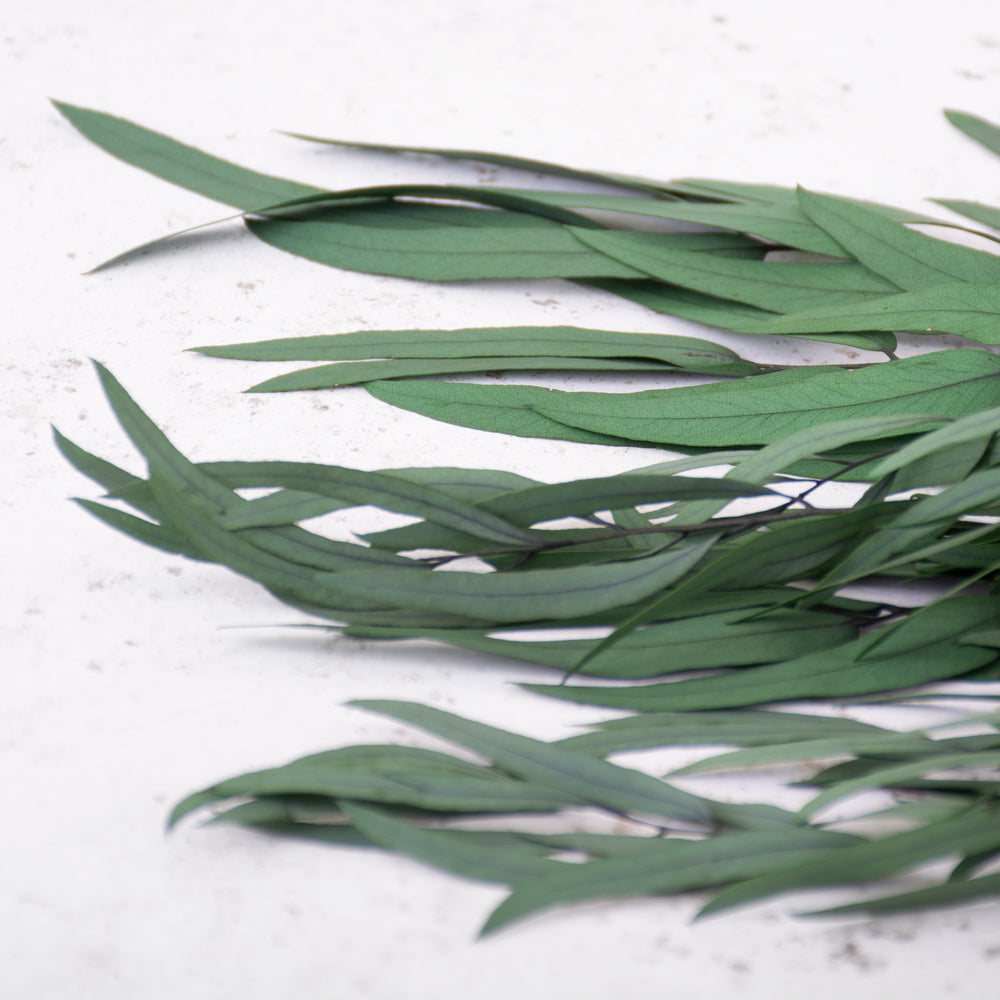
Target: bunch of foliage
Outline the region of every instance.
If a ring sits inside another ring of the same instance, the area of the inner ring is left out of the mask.
[[[485,926],[488,931],[543,907],[588,898],[720,888],[703,913],[790,890],[888,880],[936,858],[958,859],[945,878],[835,908],[873,912],[964,902],[1000,892],[989,866],[1000,851],[996,769],[1000,759],[998,715],[987,712],[974,735],[892,731],[854,721],[768,707],[789,701],[912,697],[945,678],[983,683],[997,678],[1000,540],[1000,358],[971,346],[896,360],[895,333],[947,332],[996,345],[1000,257],[923,235],[902,224],[927,217],[810,192],[731,184],[639,181],[477,153],[450,154],[597,182],[629,192],[604,195],[413,185],[332,193],[252,173],[119,119],[63,105],[61,109],[85,134],[127,161],[244,210],[257,237],[322,263],[434,280],[558,276],[583,281],[666,312],[735,331],[813,337],[883,351],[891,360],[845,372],[836,367],[769,369],[704,340],[567,328],[374,332],[202,349],[226,357],[335,362],[261,383],[265,392],[363,383],[378,398],[456,423],[529,436],[669,448],[687,455],[619,475],[548,485],[494,469],[395,469],[371,472],[294,461],[190,463],[106,370],[99,370],[109,402],[148,466],[147,478],[133,476],[56,435],[65,457],[135,513],[88,500],[80,503],[114,528],[158,549],[224,565],[349,635],[385,640],[419,637],[526,661],[561,672],[563,683],[527,685],[544,695],[637,712],[562,743],[545,744],[417,704],[358,703],[461,744],[484,762],[401,747],[349,747],[221,783],[178,805],[172,820],[210,804],[228,821],[331,842],[380,846],[513,889]],[[687,772],[797,760],[840,759],[808,779],[818,794],[795,814],[769,805],[720,803],[603,759],[617,751],[665,745],[737,747]],[[413,378],[502,368],[688,371],[737,378],[708,385],[625,394],[561,393],[521,386],[483,387]],[[303,524],[324,513],[370,505],[414,519],[352,543],[333,541]],[[829,805],[875,787],[896,797],[868,823],[835,832],[820,816]],[[859,584],[936,581],[937,597],[916,609],[857,597]],[[597,222],[576,209],[699,223],[712,232],[638,232]],[[581,808],[636,819],[634,835],[570,832]],[[822,486],[844,480],[863,482],[846,506],[820,506]],[[1000,134],[977,119],[952,115],[958,126],[988,144]],[[525,813],[563,822],[561,833],[517,829]],[[994,209],[949,201],[947,206],[992,225]],[[462,827],[485,814],[497,820],[494,829]],[[774,248],[797,251],[799,260],[774,259]]]

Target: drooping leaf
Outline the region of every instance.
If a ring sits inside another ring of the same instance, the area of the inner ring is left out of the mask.
[[[948,882],[923,888],[801,914],[803,916],[835,916],[855,914],[865,914],[880,915],[962,905],[1000,895],[1000,873],[957,882]]]
[[[846,304],[832,308],[809,309],[753,323],[744,332],[758,334],[791,335],[852,331],[891,331],[915,334],[953,334],[991,345],[1000,344],[995,318],[1000,309],[1000,285],[953,282],[933,286],[922,290],[899,293],[861,304]]]
[[[900,223],[846,200],[817,194],[800,189],[798,193],[800,203],[806,215],[821,227],[857,261],[901,289],[915,291],[955,281],[989,284],[1000,281],[1000,256],[943,241],[908,229]]]
[[[540,877],[558,864],[540,856],[529,842],[500,845],[464,837],[461,832],[427,829],[394,816],[383,810],[364,806],[356,802],[344,802],[343,808],[355,827],[373,842],[384,848],[400,852],[448,871],[483,881],[506,883]]]
[[[987,597],[962,597],[943,602],[895,630],[869,659],[862,656],[877,639],[877,634],[864,636],[836,647],[769,666],[752,667],[712,677],[653,684],[611,688],[574,685],[523,685],[529,689],[574,702],[645,711],[689,711],[754,705],[807,698],[848,697],[872,692],[910,687],[967,673],[995,659],[995,652],[986,648],[956,645],[957,637],[993,619],[1000,607],[995,599]],[[979,655],[964,655],[974,649]]]
[[[606,184],[641,190],[655,191],[658,195],[670,197],[663,182],[627,177],[617,174],[576,169],[532,159],[482,151],[458,150],[412,146],[400,146],[329,139],[294,133],[285,133],[295,138],[310,142],[341,147],[396,154],[414,154],[466,161],[486,163],[501,167]]]
[[[635,812],[699,823],[708,821],[712,812],[706,801],[647,775],[530,738],[510,733],[427,706],[400,701],[362,700],[352,704],[420,727],[466,747],[492,761],[494,766],[527,781],[618,811]]]
[[[471,812],[546,811],[580,802],[576,796],[523,780],[515,780],[483,766],[462,761],[450,755],[420,748],[372,745],[350,747],[306,756],[282,767],[250,773],[217,784],[184,800],[172,812],[169,824],[174,825],[187,814],[206,805],[244,796],[322,796],[331,800],[354,799],[403,805],[419,809],[447,812],[467,810]]]
[[[60,102],[52,103],[88,139],[118,158],[173,183],[215,200],[246,210],[252,210],[291,199],[320,193],[320,189],[245,169],[121,118]]]
[[[1000,823],[995,809],[980,808],[909,831],[873,841],[836,849],[818,857],[744,882],[739,882],[715,896],[700,912],[699,917],[712,914],[735,905],[742,905],[783,892],[854,882],[865,882],[905,872],[919,864],[948,854],[993,849],[1000,843]]]
[[[385,201],[360,207],[342,207],[311,211],[307,217],[293,219],[269,218],[247,221],[248,229],[267,244],[316,262],[344,269],[433,281],[608,277],[642,278],[643,273],[582,244],[566,226],[533,215],[440,205]]]
[[[694,745],[735,745],[743,747],[767,746],[826,738],[870,738],[885,733],[880,728],[848,718],[767,710],[732,709],[723,711],[645,713],[599,723],[595,731],[564,739],[561,744],[573,749],[605,755],[613,752],[663,746]]]
[[[785,313],[810,309],[833,308],[880,299],[897,291],[897,287],[862,266],[852,263],[780,263],[740,260],[688,252],[651,240],[637,241],[634,234],[613,231],[572,229],[573,235],[583,243],[641,273],[706,294],[732,299],[762,309]]]
[[[715,375],[740,376],[761,370],[722,346],[690,338],[561,327],[510,327],[456,330],[369,331],[195,349],[210,356],[263,361],[344,361],[374,358],[397,359],[395,367],[373,362],[354,366],[340,364],[309,369],[279,377],[253,387],[257,391],[327,387],[391,377],[518,368],[606,370],[662,370],[666,368]],[[398,360],[409,361],[412,367],[398,364]]]
[[[970,349],[956,349],[847,372],[826,368],[782,371],[739,382],[633,393],[575,393],[525,386],[472,386],[452,382],[372,383],[365,388],[378,399],[424,415],[474,428],[531,436],[549,436],[579,441],[581,432],[602,435],[605,439],[686,448],[715,448],[769,443],[798,430],[831,421],[852,418],[933,414],[957,418],[1000,404],[1000,389],[995,388],[1000,359],[989,353]]]
[[[817,644],[830,644],[853,637],[853,629],[840,617],[825,613],[782,610],[766,617],[745,622],[746,610],[688,617],[636,631],[588,662],[582,672],[588,675],[621,678],[640,678],[678,672],[753,664],[788,658],[815,648]],[[525,640],[504,638],[469,630],[383,630],[360,627],[345,630],[350,634],[371,638],[428,637],[457,646],[568,671],[596,644],[594,639]]]
[[[734,833],[699,841],[663,840],[642,840],[643,849],[627,856],[589,862],[581,865],[565,865],[524,880],[492,914],[482,929],[484,935],[540,909],[559,904],[620,896],[649,895],[700,889],[781,871],[791,865],[807,863],[814,856],[842,849],[855,842],[848,835],[805,828],[792,829],[762,833]]]
[[[996,155],[1000,155],[1000,128],[981,118],[970,114],[953,110],[945,110],[944,114],[949,123]]]

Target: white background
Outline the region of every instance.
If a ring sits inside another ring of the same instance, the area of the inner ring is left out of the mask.
[[[255,397],[239,391],[263,376],[256,366],[182,353],[194,345],[363,329],[560,323],[700,335],[705,332],[558,282],[435,286],[331,270],[272,250],[233,224],[94,276],[82,271],[132,244],[226,214],[226,209],[125,166],[84,141],[47,103],[48,97],[116,113],[253,168],[332,188],[395,180],[497,182],[495,173],[433,162],[375,157],[300,144],[272,128],[374,142],[483,149],[659,178],[692,176],[791,184],[922,208],[929,195],[1000,203],[1000,164],[949,127],[940,112],[947,105],[1000,120],[1000,20],[987,0],[931,4],[854,0],[819,6],[781,0],[542,2],[285,0],[279,4],[7,1],[0,32],[3,373],[0,433],[3,517],[0,886],[0,997],[117,1000],[560,998],[966,997],[988,992],[1000,966],[996,905],[868,922],[805,922],[789,915],[803,902],[784,900],[692,926],[697,898],[602,903],[543,914],[479,944],[474,932],[504,894],[395,857],[276,841],[242,831],[189,824],[165,838],[164,815],[177,799],[216,780],[350,742],[433,741],[342,704],[354,697],[408,697],[547,739],[601,715],[520,692],[511,682],[540,677],[526,666],[428,646],[374,647],[315,632],[253,627],[305,620],[232,573],[147,550],[97,524],[65,498],[96,495],[52,448],[49,422],[90,450],[141,471],[100,394],[87,357],[103,360],[186,453],[199,460],[280,457],[376,468],[419,463],[500,467],[548,480],[620,470],[657,460],[658,453],[499,437],[440,424],[376,403],[361,389]],[[783,348],[763,341],[748,350],[761,359]]]

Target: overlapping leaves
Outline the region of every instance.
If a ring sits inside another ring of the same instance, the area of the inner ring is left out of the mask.
[[[980,873],[1000,851],[1000,815],[993,778],[967,793],[925,776],[995,763],[1000,759],[1000,733],[996,716],[989,718],[982,736],[948,738],[921,732],[899,733],[844,719],[770,711],[655,715],[607,723],[593,733],[547,744],[425,706],[395,701],[361,701],[356,705],[418,726],[476,753],[484,764],[415,748],[360,746],[307,757],[281,767],[224,781],[189,797],[174,809],[172,824],[198,809],[215,808],[216,819],[283,835],[396,851],[461,876],[508,886],[510,893],[483,925],[486,934],[543,909],[574,902],[717,889],[701,912],[705,915],[781,893],[864,881],[880,896],[839,905],[830,912],[879,912],[967,902],[997,894],[997,876]],[[706,760],[700,771],[794,759],[845,758],[865,775],[836,781],[815,777],[823,790],[797,814],[764,805],[732,805],[692,795],[663,780],[602,760],[610,751],[667,743],[752,747]],[[921,789],[924,797],[874,811],[877,834],[833,830],[811,818],[832,802],[871,787],[889,788],[905,796]],[[910,879],[920,887],[899,891],[898,878],[929,862],[958,855],[950,880]],[[633,834],[572,830],[586,812],[633,819]],[[542,832],[527,817],[557,818],[568,809],[562,833]],[[509,815],[493,828],[482,826],[483,815]],[[474,830],[462,826],[467,818],[479,820]]]
[[[282,249],[337,267],[432,280],[560,277],[586,281],[655,309],[739,333],[816,337],[892,354],[897,333],[948,333],[998,345],[995,317],[1000,310],[1000,257],[912,231],[905,222],[947,224],[923,215],[801,190],[700,181],[665,182],[631,179],[482,153],[419,152],[499,163],[607,186],[616,192],[603,194],[415,184],[330,192],[248,171],[121,119],[60,103],[59,109],[88,137],[116,156],[175,183],[242,209],[254,234]],[[959,416],[1000,404],[992,388],[995,359],[984,352],[952,351],[849,373],[805,368],[772,372],[708,341],[558,327],[438,331],[384,331],[203,348],[204,354],[260,360],[311,360],[333,362],[267,380],[254,387],[261,391],[326,388],[365,383],[381,399],[435,418],[500,432],[602,443],[649,442],[682,450],[765,443],[797,429],[840,417],[925,412]],[[457,382],[404,382],[429,375],[472,373],[502,369],[657,371],[755,377],[746,382],[594,398],[592,393],[564,393],[547,400],[521,386],[470,387]],[[997,130],[979,120],[952,113],[953,123],[989,146]],[[642,219],[704,227],[707,231],[635,231]],[[800,259],[789,261],[774,250],[796,251]]]
[[[797,889],[894,878],[946,855],[967,859],[951,882],[883,891],[872,911],[963,902],[995,894],[992,876],[973,877],[1000,848],[994,792],[1000,740],[992,715],[982,736],[900,734],[849,720],[780,712],[758,706],[808,698],[856,698],[958,676],[974,681],[996,677],[998,597],[961,591],[967,580],[991,581],[1000,567],[1000,474],[992,445],[1000,411],[953,420],[922,416],[895,418],[897,430],[930,424],[936,428],[882,455],[883,480],[849,508],[817,509],[797,487],[778,493],[785,467],[887,433],[880,420],[855,419],[796,434],[758,450],[710,454],[607,478],[548,485],[505,474],[461,469],[358,471],[295,463],[191,463],[176,450],[108,372],[100,374],[119,420],[148,463],[149,478],[134,477],[58,437],[68,459],[142,516],[87,501],[88,510],[142,542],[225,565],[258,581],[284,600],[369,638],[429,638],[488,653],[618,681],[598,688],[582,682],[533,687],[552,696],[634,709],[641,713],[555,745],[542,743],[424,706],[392,702],[359,703],[457,742],[486,761],[478,765],[437,752],[397,747],[348,747],[220,783],[178,805],[173,820],[209,805],[224,809],[220,818],[273,832],[399,851],[452,872],[509,886],[512,892],[485,925],[487,933],[545,907],[586,899],[718,888],[705,912]],[[744,747],[692,770],[828,758],[842,762],[816,774],[817,796],[796,814],[764,804],[733,805],[692,794],[671,783],[603,760],[611,752],[670,744]],[[367,545],[332,541],[297,524],[321,513],[365,504],[412,515],[413,524],[367,536]],[[842,587],[883,574],[908,579],[930,576],[951,581],[951,593],[914,611],[844,597]],[[872,788],[924,796],[886,809],[906,825],[871,832],[827,830],[829,806]],[[515,817],[540,814],[555,819],[581,810],[630,817],[637,833],[539,833]],[[917,471],[946,488],[907,500],[892,493],[894,480]],[[955,449],[974,444],[976,469],[949,481]],[[544,636],[566,625],[600,626],[608,638]],[[770,505],[750,515],[728,513],[729,502],[745,496]],[[689,472],[724,461],[732,468],[722,479],[692,478]],[[496,815],[496,828],[465,830],[462,818]],[[264,485],[274,492],[248,501],[238,490]],[[536,637],[522,642],[515,630],[528,626]],[[477,556],[476,570],[451,562]]]
[[[1000,752],[997,717],[985,716],[975,736],[893,732],[857,722],[765,707],[791,700],[902,697],[933,680],[997,678],[1000,484],[998,361],[990,351],[959,349],[867,367],[773,370],[708,341],[560,327],[370,332],[200,349],[221,357],[326,363],[255,385],[266,392],[366,384],[378,398],[439,419],[527,436],[673,448],[691,456],[613,477],[549,485],[498,471],[450,469],[355,470],[294,462],[189,462],[105,371],[101,373],[112,407],[149,466],[147,478],[130,475],[58,436],[65,456],[126,507],[80,501],[107,524],[160,549],[223,564],[349,634],[380,639],[425,638],[560,670],[572,683],[530,685],[543,694],[638,712],[556,745],[542,743],[423,706],[393,702],[358,703],[442,736],[478,754],[484,763],[401,747],[349,747],[221,783],[184,801],[172,819],[211,805],[228,821],[333,843],[378,846],[512,889],[483,929],[490,931],[553,904],[626,895],[720,889],[705,914],[787,891],[895,879],[939,858],[959,857],[949,879],[873,889],[883,895],[834,907],[831,912],[881,912],[975,901],[1000,892],[989,865],[1000,852],[996,775]],[[834,341],[894,356],[895,334],[951,333],[996,346],[998,256],[929,237],[905,226],[929,217],[807,191],[702,181],[656,182],[478,153],[419,150],[602,185],[610,194],[411,184],[333,192],[251,172],[109,115],[58,106],[86,136],[126,161],[241,210],[255,236],[321,264],[429,280],[560,277],[580,281],[663,312],[743,334],[780,334]],[[826,758],[836,761],[809,779],[818,792],[799,812],[718,802],[602,759],[615,751],[673,744],[736,747],[686,772]],[[684,389],[611,395],[407,380],[501,368],[683,372],[749,379]],[[364,504],[407,515],[413,522],[351,543],[334,541],[303,526],[315,516]],[[581,810],[630,817],[646,835],[534,832],[515,817],[540,814],[569,823]],[[853,585],[885,580],[937,580],[940,596],[917,610],[849,597]],[[872,788],[897,796],[876,816],[891,828],[828,830],[828,808]],[[833,510],[812,506],[814,489],[831,479],[861,479],[872,484],[854,503]],[[1000,129],[952,112],[952,122],[996,153]],[[989,226],[1000,222],[1000,209],[949,200],[941,204]],[[463,818],[495,815],[496,829],[465,829]],[[650,221],[681,224],[677,231],[636,231]],[[732,470],[721,479],[690,475],[721,464]],[[731,512],[729,502],[754,497],[754,513]],[[261,486],[272,492],[250,501],[240,491]]]

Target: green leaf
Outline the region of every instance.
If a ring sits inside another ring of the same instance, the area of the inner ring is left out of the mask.
[[[799,200],[806,215],[822,228],[864,266],[904,290],[917,291],[957,280],[987,284],[1000,282],[1000,257],[937,239],[908,229],[898,222],[846,200],[799,190]]]
[[[120,118],[59,102],[52,103],[85,137],[116,157],[166,180],[217,201],[250,211],[290,199],[321,193],[320,189],[245,169]]]
[[[997,375],[1000,370],[1000,357],[973,349],[954,349],[847,372],[825,368],[783,371],[738,382],[632,393],[571,393],[526,386],[472,386],[449,382],[373,383],[365,386],[376,398],[415,412],[465,426],[529,436],[550,436],[576,440],[582,431],[618,441],[703,448],[766,444],[806,427],[815,427],[831,420],[930,414],[963,416],[1000,403]]]
[[[765,710],[731,709],[723,711],[677,712],[649,713],[601,722],[596,731],[562,740],[560,744],[572,749],[603,755],[614,752],[664,746],[699,745],[735,745],[747,747],[767,746],[805,740],[872,737],[886,732],[880,728],[847,718]]]
[[[781,611],[745,622],[746,609],[681,619],[631,632],[615,645],[591,659],[581,671],[587,675],[625,679],[647,677],[690,670],[712,669],[768,662],[803,654],[821,645],[853,638],[853,629],[840,617],[818,612]],[[381,630],[361,627],[345,630],[349,634],[373,638],[425,637],[457,646],[568,671],[597,644],[595,639],[515,640],[471,630]]]
[[[811,738],[738,750],[718,755],[670,772],[671,777],[686,776],[732,769],[798,761],[810,761],[825,757],[874,755],[909,756],[931,756],[934,751],[934,742],[918,734],[885,732],[880,734]],[[803,816],[812,815],[812,809],[801,812]]]
[[[804,916],[834,916],[865,913],[878,915],[963,905],[1000,894],[1000,873],[958,882],[948,882],[902,893],[897,893],[863,901],[800,914]]]
[[[737,905],[742,905],[783,892],[854,882],[865,882],[888,877],[907,871],[917,865],[945,855],[993,849],[1000,843],[1000,823],[995,809],[978,809],[916,829],[877,840],[832,850],[815,858],[732,886],[722,891],[699,911],[701,917]]]
[[[443,612],[494,623],[532,622],[541,619],[573,618],[634,602],[671,584],[690,570],[714,544],[716,535],[695,541],[682,542],[653,555],[620,562],[562,569],[525,570],[516,574],[430,571],[417,569],[397,571],[391,570],[350,571],[337,575],[336,586],[345,597],[371,602],[390,602],[394,606],[415,611]]]
[[[879,647],[878,654],[863,659],[864,652],[880,638],[876,632],[837,646],[780,663],[739,670],[712,677],[621,688],[592,687],[576,685],[522,685],[530,689],[569,701],[641,711],[687,711],[746,706],[808,698],[836,698],[904,688],[964,674],[992,661],[996,654],[991,649],[956,645],[958,637],[992,620],[1000,608],[996,598],[964,597],[941,602],[896,629]]]
[[[1000,209],[990,206],[968,201],[948,199],[931,199],[937,203],[957,213],[993,228],[1000,228]]]
[[[499,394],[495,390],[499,387],[450,382],[416,381],[365,383],[365,389],[376,398],[398,407],[461,426],[520,436],[550,438],[593,444],[628,446],[635,444],[629,439],[572,428],[556,420],[550,419],[528,408],[524,402],[555,391],[518,386],[504,387]]]
[[[580,243],[566,226],[532,215],[453,206],[385,201],[379,204],[311,211],[306,217],[291,219],[274,218],[247,221],[248,228],[267,244],[316,262],[344,269],[434,281],[575,277],[641,277],[642,273]]]
[[[638,372],[664,372],[664,366],[658,362],[617,359],[604,360],[557,357],[511,358],[500,355],[491,357],[448,360],[397,360],[325,365],[281,375],[253,385],[247,392],[266,392],[310,390],[338,388],[379,380],[406,379],[424,376],[509,371],[531,371]],[[750,364],[749,371],[728,374],[751,374],[757,369]]]
[[[995,769],[1000,763],[1000,752],[990,751],[973,752],[966,750],[956,753],[934,753],[932,746],[922,754],[918,760],[876,766],[863,775],[831,784],[801,809],[799,815],[805,819],[813,817],[824,808],[848,796],[875,788],[888,787],[926,776],[930,773],[954,769],[979,767]],[[891,746],[886,748],[889,753],[896,754],[902,751]]]
[[[547,743],[507,732],[423,705],[400,701],[362,700],[350,702],[355,706],[407,722],[463,746],[492,761],[494,766],[523,780],[576,797],[581,801],[628,813],[634,812],[698,823],[705,823],[711,816],[709,802],[674,788],[658,779]]]
[[[134,516],[113,508],[87,500],[76,498],[76,503],[110,527],[125,534],[141,543],[169,553],[182,555],[197,560],[204,560],[204,556],[180,534],[170,528]]]
[[[784,371],[738,382],[625,394],[534,392],[529,396],[521,386],[515,392],[522,402],[543,416],[579,429],[633,440],[685,446],[712,447],[769,443],[805,427],[814,427],[832,420],[918,414],[961,416],[1000,403],[1000,387],[995,376],[1000,370],[1000,357],[974,349],[955,349],[850,371],[822,369]],[[423,394],[445,396],[436,383],[422,383]],[[502,398],[506,387],[488,387],[480,392]]]
[[[1000,431],[1000,406],[973,413],[920,436],[893,454],[880,461],[872,472],[873,477],[880,478],[935,453],[953,449],[957,446],[981,439],[986,439]]]
[[[171,813],[170,826],[192,811],[242,796],[323,796],[329,799],[345,798],[396,804],[432,811],[504,812],[509,811],[548,811],[582,801],[573,794],[526,780],[518,780],[481,765],[469,763],[444,753],[410,747],[370,745],[349,747],[310,755],[280,767],[250,773],[218,783],[183,800]]]
[[[301,140],[346,148],[394,154],[411,154],[485,163],[506,168],[526,171],[641,190],[655,191],[659,196],[668,196],[669,184],[662,182],[609,173],[575,169],[543,161],[488,152],[366,143],[322,138],[294,133],[284,133]]]
[[[483,935],[495,932],[503,926],[539,910],[553,905],[619,896],[652,895],[701,889],[782,870],[816,856],[845,848],[856,841],[846,835],[807,828],[791,829],[762,833],[735,833],[700,841],[643,839],[642,848],[625,856],[579,864],[564,865],[523,881],[491,915],[481,931]]]
[[[993,284],[977,284],[965,282],[955,282],[948,284],[938,284],[923,290],[884,296],[876,301],[858,304],[846,304],[833,308],[810,309],[754,323],[745,328],[744,332],[756,334],[793,335],[830,332],[883,330],[916,334],[953,334],[991,345],[1000,344],[1000,332],[997,327],[996,316],[1000,310],[1000,286]]]
[[[945,110],[944,115],[952,125],[996,155],[1000,155],[1000,128],[981,118],[966,113],[953,110]]]
[[[880,299],[896,291],[898,287],[859,265],[851,263],[783,263],[750,261],[686,252],[654,239],[636,239],[642,234],[573,228],[572,232],[580,241],[636,270],[668,283],[680,285],[702,293],[735,300],[761,309],[786,312],[816,308],[833,308]],[[746,328],[754,333],[755,324]]]
[[[343,802],[342,807],[354,826],[374,843],[384,848],[402,853],[445,870],[481,881],[507,883],[543,876],[558,864],[538,855],[532,844],[524,842],[507,845],[478,841],[468,837],[468,831],[426,829],[381,810],[353,802]]]
[[[708,374],[743,375],[759,371],[757,366],[743,360],[731,350],[707,341],[655,334],[635,334],[570,327],[511,327],[445,330],[366,331],[336,335],[286,339],[193,349],[210,356],[260,361],[346,361],[372,358],[429,360],[438,366],[448,358],[465,365],[473,359],[475,370],[529,366],[555,368],[569,360],[580,367],[585,360],[593,368],[651,364],[653,368],[665,367]],[[279,379],[327,377],[325,384],[349,384],[343,380],[349,368],[333,365],[328,369],[313,369]],[[277,379],[264,385],[279,388]],[[431,373],[444,372],[445,368],[430,368]]]
[[[749,234],[779,245],[819,254],[841,256],[844,250],[818,226],[814,224],[794,204],[730,203],[713,203],[618,195],[584,194],[573,192],[534,192],[532,197],[545,202],[571,208],[656,218],[716,227]],[[756,243],[762,253],[769,248],[765,244]]]

